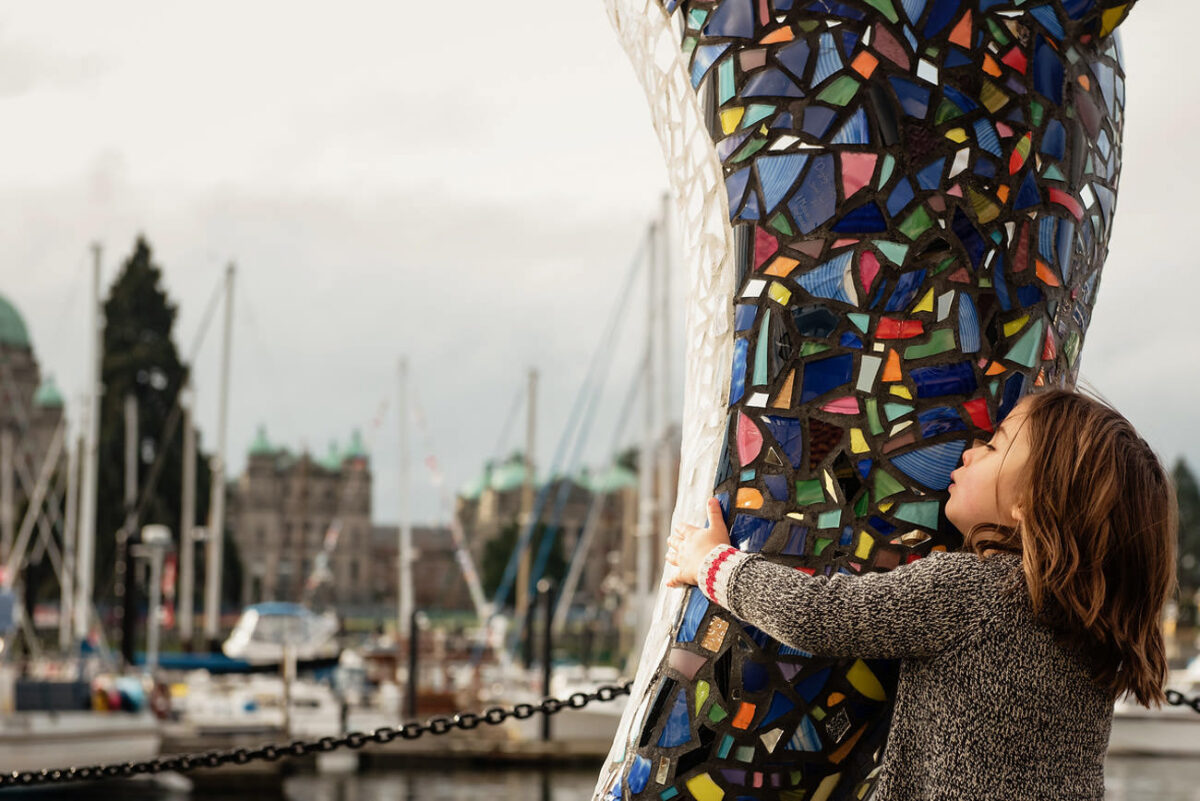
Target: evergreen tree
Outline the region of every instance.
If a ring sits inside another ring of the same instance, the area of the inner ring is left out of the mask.
[[[103,387],[100,428],[96,560],[98,597],[104,604],[113,602],[113,569],[116,559],[115,544],[126,517],[124,502],[125,396],[131,393],[137,399],[139,500],[156,459],[163,457],[155,485],[137,525],[160,524],[168,526],[178,539],[181,507],[183,434],[181,417],[167,438],[167,423],[187,374],[171,335],[177,312],[161,285],[162,269],[154,263],[150,245],[140,235],[104,303],[105,321],[101,372]],[[202,525],[207,516],[211,483],[208,460],[197,445],[196,524]],[[224,596],[229,599],[238,582],[236,566],[224,575]],[[197,548],[197,595],[203,586],[203,548]],[[236,551],[226,536],[226,565],[236,561]]]
[[[521,528],[514,520],[502,528],[497,536],[485,543],[481,575],[481,582],[484,594],[489,600],[494,596],[509,560],[519,541]],[[544,576],[554,580],[557,592],[561,587],[567,571],[566,561],[563,554],[563,540],[561,530],[555,538],[548,556]],[[533,533],[530,546],[530,562],[531,570],[535,565],[541,542],[547,534],[547,525],[539,524]],[[517,592],[514,581],[505,605],[514,606]]]

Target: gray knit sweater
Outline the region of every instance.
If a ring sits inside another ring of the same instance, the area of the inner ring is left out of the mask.
[[[697,576],[701,592],[737,616],[783,642],[818,656],[901,659],[893,719],[874,801],[902,801],[1103,799],[1103,763],[1111,727],[1113,699],[1091,682],[1086,666],[1079,656],[1056,642],[1051,631],[1034,618],[1018,557],[1004,552],[984,559],[969,553],[936,553],[887,573],[814,577],[724,545],[711,550]],[[1018,592],[1006,598],[1003,588],[1019,581]]]

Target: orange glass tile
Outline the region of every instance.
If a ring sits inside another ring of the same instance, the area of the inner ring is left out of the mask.
[[[1045,262],[1038,258],[1036,265],[1036,271],[1038,279],[1048,286],[1058,287],[1060,284],[1059,279],[1053,273]]]
[[[1010,192],[1010,188],[1006,185],[1002,184],[997,189],[996,193],[1001,205],[1007,202]]]
[[[842,693],[838,692],[831,693],[826,702],[826,706],[834,706],[841,702],[845,697]]]
[[[756,489],[748,487],[743,487],[738,490],[736,501],[736,507],[742,509],[760,509],[763,504],[763,497],[760,491]]]
[[[770,32],[760,39],[760,43],[764,44],[779,43],[791,41],[795,38],[794,31],[789,27],[785,26]]]
[[[1078,79],[1079,84],[1086,90],[1090,90],[1091,87],[1089,78],[1085,75],[1080,75]]]
[[[1005,366],[998,362],[993,362],[986,372],[985,375],[991,376],[1000,374],[1006,371]]]
[[[1003,73],[1002,69],[993,57],[985,52],[983,62],[983,68],[984,72],[995,77],[1000,77]]]
[[[737,713],[733,719],[731,725],[736,728],[743,729],[747,729],[753,719],[757,705],[746,702],[742,702]]]
[[[790,257],[780,256],[774,259],[764,272],[766,275],[770,275],[776,277],[786,277],[798,266],[799,261]]]
[[[849,753],[866,730],[867,726],[863,725],[833,752],[829,755],[829,761],[834,764],[840,763]]]
[[[968,10],[952,31],[949,40],[951,43],[968,50],[972,49],[971,32],[972,34],[972,13]]]
[[[700,646],[707,650],[714,652],[718,651],[722,644],[729,626],[728,620],[714,617],[711,621],[705,634]]]
[[[1056,358],[1057,352],[1057,348],[1052,329],[1048,329],[1041,358],[1045,361],[1052,361]]]
[[[869,78],[871,76],[878,65],[879,61],[875,56],[868,51],[863,50],[852,62],[852,68],[865,78]]]
[[[899,355],[894,349],[889,349],[886,363],[882,378],[883,382],[889,382],[900,381],[902,378]]]
[[[787,409],[791,407],[791,401],[794,388],[795,372],[793,368],[789,373],[782,387],[770,405],[775,408]]]

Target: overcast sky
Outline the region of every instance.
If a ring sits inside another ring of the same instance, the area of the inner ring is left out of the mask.
[[[179,313],[175,340],[186,355],[227,262],[238,264],[229,449],[235,474],[260,422],[274,442],[323,454],[333,438],[344,444],[352,428],[361,428],[374,457],[376,519],[397,519],[397,360],[407,354],[430,434],[414,434],[417,460],[432,446],[455,488],[472,478],[498,449],[506,415],[531,366],[541,371],[537,460],[547,466],[645,226],[657,207],[667,179],[643,95],[597,0],[529,0],[508,5],[472,0],[455,4],[351,2],[338,5],[211,2],[198,6],[141,2],[10,4],[0,12],[0,141],[0,291],[22,311],[44,370],[54,374],[75,413],[84,389],[89,243],[102,243],[106,285],[141,232],[149,239]],[[1082,376],[1130,417],[1164,459],[1200,463],[1200,366],[1193,321],[1200,284],[1195,248],[1200,82],[1181,66],[1200,25],[1200,4],[1145,0],[1123,28],[1129,88],[1124,169],[1110,256],[1083,352]],[[616,412],[629,384],[645,314],[635,294],[592,437],[588,460],[599,465],[613,448]],[[206,448],[214,443],[219,329],[212,328],[197,357],[198,418]],[[413,467],[418,520],[441,515],[419,462]],[[681,356],[675,357],[676,408],[680,408]],[[520,446],[522,425],[508,435],[507,451]],[[623,439],[637,436],[638,416]]]

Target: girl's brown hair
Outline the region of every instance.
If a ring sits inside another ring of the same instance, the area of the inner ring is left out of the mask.
[[[982,555],[988,548],[1020,553],[1033,610],[1069,645],[1091,657],[1094,681],[1116,698],[1129,692],[1141,705],[1162,704],[1167,668],[1160,618],[1167,599],[1176,591],[1175,556],[1179,512],[1173,483],[1153,450],[1121,414],[1104,401],[1063,388],[1037,388],[1028,395],[1028,415],[1020,425],[1028,430],[1030,453],[1025,478],[1017,500],[1024,519],[1014,528],[979,524],[966,534],[963,548]]]

